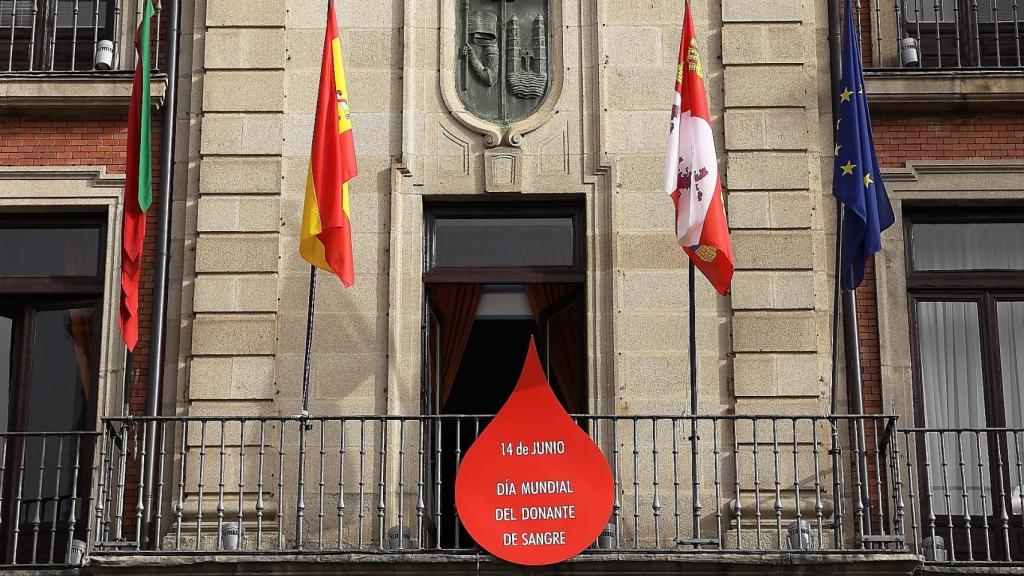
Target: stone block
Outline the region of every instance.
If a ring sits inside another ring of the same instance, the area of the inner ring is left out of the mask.
[[[663,54],[662,35],[662,28],[654,26],[641,26],[635,21],[627,26],[605,26],[602,31],[606,64],[613,66],[635,66],[641,63],[652,64],[651,58]]]
[[[195,312],[276,312],[278,308],[278,277],[274,274],[220,275],[202,274],[195,279],[195,292],[193,306]]]
[[[286,10],[287,2],[283,0],[218,0],[206,4],[206,23],[208,27],[237,27],[241,26],[250,27],[284,27],[286,19]]]
[[[606,95],[605,100],[606,106],[611,110],[621,111],[636,110],[669,110],[672,104],[672,91],[664,89],[665,79],[675,77],[676,66],[639,66],[639,62],[634,62],[630,66],[609,66],[605,68]]]
[[[203,77],[203,110],[210,112],[270,112],[283,111],[286,91],[284,81],[285,77],[283,71],[208,71]]]
[[[800,65],[737,66],[726,67],[725,74],[725,107],[794,107],[811,105],[816,97],[816,93],[809,70]]]
[[[616,207],[613,229],[624,231],[630,230],[643,231],[668,231],[674,233],[674,216],[671,201],[665,194],[660,192],[649,194],[618,194],[613,197]]]
[[[817,356],[813,354],[738,354],[734,361],[736,397],[762,397],[766,398],[789,397],[818,397],[823,386],[818,373]]]
[[[284,30],[273,28],[211,28],[206,32],[204,63],[207,70],[222,69],[284,69],[285,62]]]
[[[724,65],[745,64],[799,64],[804,62],[804,45],[802,40],[804,29],[800,24],[762,24],[726,24],[722,30],[722,56]]]
[[[799,190],[808,188],[810,176],[810,163],[808,155],[803,153],[767,152],[736,152],[728,154],[728,166],[727,177],[729,190]]]
[[[634,270],[681,270],[687,268],[687,259],[679,245],[673,232],[649,233],[640,234],[620,232],[615,235],[616,251],[615,268],[625,271]]]
[[[279,240],[277,234],[243,234],[239,235],[205,234],[197,239],[196,260],[196,271],[200,273],[205,272],[277,272],[279,257]]]
[[[762,110],[734,109],[727,110],[725,114],[725,129],[726,147],[730,150],[808,150],[810,134],[807,112],[800,108],[790,109],[783,108]]]
[[[813,312],[738,312],[733,319],[734,345],[735,352],[815,352],[817,345],[817,332],[818,324]]]
[[[722,19],[724,23],[743,22],[802,22],[806,13],[805,3],[801,0],[765,0],[757,2],[750,2],[746,0],[722,0]]]
[[[776,272],[772,273],[743,273],[735,275],[732,287],[733,305],[734,309],[813,309],[815,305],[814,277],[812,272]]]
[[[206,196],[199,199],[197,232],[275,232],[280,229],[279,204],[278,198],[269,196]]]
[[[661,153],[661,158],[655,165],[647,164],[646,169],[652,174],[657,174],[658,188],[664,187],[663,179],[664,149],[668,131],[667,111],[661,110],[649,112],[619,112],[611,111],[604,114],[603,133],[606,151],[610,153],[654,155]]]
[[[236,357],[232,358],[198,357],[192,360],[188,390],[190,399],[199,400],[215,400],[219,399],[238,400],[272,400],[275,394],[275,362],[273,357]]]
[[[280,158],[203,158],[200,170],[199,190],[201,194],[280,194],[282,182],[282,162]]]
[[[729,225],[731,229],[752,229],[767,228],[771,227],[769,196],[768,192],[733,192],[728,195],[727,201]]]
[[[763,270],[796,269],[811,270],[813,263],[813,237],[811,231],[788,231],[782,232],[756,231],[735,231],[732,235],[736,270]]]
[[[270,355],[275,353],[277,330],[277,319],[272,315],[228,315],[198,314],[193,325],[192,351],[195,356],[218,355],[239,356],[237,355]]]

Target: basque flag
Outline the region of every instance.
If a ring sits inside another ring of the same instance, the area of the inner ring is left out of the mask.
[[[849,0],[845,8],[845,28],[842,57],[842,72],[839,99],[839,114],[836,125],[833,194],[844,206],[844,222],[841,246],[841,275],[843,288],[853,290],[863,282],[866,260],[881,249],[881,233],[895,222],[894,214],[884,186],[874,149],[871,123],[862,72],[860,45]]]
[[[350,205],[348,181],[358,174],[340,40],[338,36],[333,0],[328,3],[327,25],[315,118],[309,169],[300,235],[300,255],[316,267],[335,273],[347,288],[354,284],[354,271],[352,250]]]
[[[734,269],[732,248],[724,206],[716,152],[706,95],[701,58],[695,37],[689,0],[685,4],[684,27],[681,41],[669,139],[665,164],[665,191],[671,196],[675,209],[675,225],[677,240],[695,266],[706,276],[718,292],[724,295],[728,293]]]

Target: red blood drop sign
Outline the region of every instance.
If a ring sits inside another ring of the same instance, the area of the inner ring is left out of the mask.
[[[593,544],[609,521],[614,497],[612,474],[604,455],[591,439],[567,414],[552,391],[543,373],[535,347],[531,342],[522,374],[508,401],[468,450],[458,470],[455,488],[456,505],[461,522],[479,545],[497,557],[516,564],[531,565],[553,564],[571,558]]]

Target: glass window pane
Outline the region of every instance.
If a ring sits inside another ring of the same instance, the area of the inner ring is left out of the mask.
[[[573,218],[487,218],[473,219],[439,218],[435,222],[434,236],[433,267],[516,267],[539,266],[572,266],[574,262]]]
[[[997,306],[999,345],[1004,401],[1006,408],[1006,422],[1008,427],[1024,427],[1024,302],[999,302]]]
[[[15,277],[48,276],[95,276],[100,274],[99,252],[101,243],[99,228],[0,228],[0,276]]]
[[[88,403],[93,390],[95,359],[92,353],[98,333],[98,316],[94,307],[37,312],[32,352],[32,370],[28,401],[28,417],[24,431],[34,433],[81,431],[94,428],[86,420]],[[56,509],[58,519],[63,520],[69,515],[74,477],[66,472],[73,469],[76,459],[74,437],[55,434],[39,434],[25,437],[24,444],[26,466],[23,483],[25,493],[21,521],[29,521],[38,514],[46,518],[52,518]]]
[[[912,245],[915,270],[925,271],[978,270],[1024,270],[1024,223],[924,223],[912,225]]]
[[[0,27],[10,27],[13,21],[16,27],[31,27],[33,18],[33,0],[0,0]]]
[[[57,8],[57,21],[59,27],[71,27],[76,25],[80,28],[90,28],[96,27],[100,29],[105,29],[108,9],[107,0],[59,0]],[[80,38],[79,41],[92,42],[92,36],[85,38]],[[77,4],[77,20],[75,14]],[[101,37],[100,39],[110,39]]]
[[[904,0],[901,10],[905,15],[906,22],[913,23],[955,22],[956,11],[955,11],[957,0]]]
[[[1014,19],[1013,0],[978,0],[977,4],[978,10],[978,21],[982,23],[991,23],[995,21],[997,17],[1000,22],[1012,22]],[[1024,19],[1024,6],[1018,5],[1017,12],[1018,19]],[[1010,30],[1005,32],[1012,37],[1013,31]],[[1021,0],[1015,0],[1019,3]]]
[[[13,319],[5,316],[0,316],[0,433],[8,431],[8,420],[11,389],[11,383],[13,375],[13,362],[14,324]]]
[[[929,428],[965,428],[986,426],[980,332],[978,305],[973,302],[919,302],[917,306],[921,377],[924,395],[925,426]],[[983,437],[979,451],[977,436],[966,434],[932,432],[926,435],[926,451],[930,463],[929,484],[934,496],[935,513],[964,514],[964,495],[971,514],[981,512],[981,490],[989,491],[991,482],[988,476],[979,473],[978,462],[987,462],[987,444]],[[959,469],[961,458],[966,466],[962,475]],[[948,509],[944,495],[949,495]]]
[[[1024,302],[997,302],[997,309],[1000,358],[1003,396],[1005,408],[1006,427],[1019,429],[1006,433],[1010,486],[1017,495],[1013,502],[1016,507],[1021,507],[1021,499],[1020,488],[1024,483],[1022,476],[1024,469],[1024,432],[1018,430],[1024,426]]]
[[[47,432],[83,430],[89,398],[92,391],[95,360],[92,353],[96,339],[98,318],[93,307],[37,312],[32,353],[33,357],[29,401],[28,421],[25,432]]]

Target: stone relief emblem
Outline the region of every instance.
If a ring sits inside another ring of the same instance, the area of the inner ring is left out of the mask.
[[[461,0],[458,21],[459,30],[456,73],[456,81],[460,99],[468,111],[482,120],[505,127],[527,118],[538,110],[549,90],[550,60],[548,50],[547,0]]]

